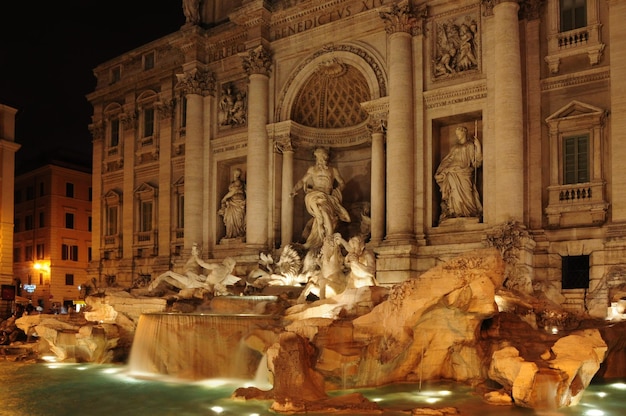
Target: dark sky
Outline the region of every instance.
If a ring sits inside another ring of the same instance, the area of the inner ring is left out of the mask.
[[[92,109],[85,96],[95,89],[95,78],[92,71],[97,65],[144,44],[178,30],[184,23],[181,0],[0,0],[0,103],[16,108],[16,141],[22,145],[16,156],[17,164],[37,157],[43,152],[66,147],[90,155],[91,151],[91,137],[88,130]]]

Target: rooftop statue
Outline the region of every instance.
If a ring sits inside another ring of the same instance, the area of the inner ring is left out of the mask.
[[[329,154],[325,148],[317,148],[314,152],[316,164],[308,168],[306,173],[294,186],[291,193],[292,198],[303,188],[305,195],[304,199],[307,211],[313,218],[304,229],[308,234],[306,238],[305,248],[318,248],[322,246],[325,237],[333,235],[339,221],[350,222],[350,215],[342,205],[342,193],[345,183],[337,168],[328,165]]]
[[[200,24],[201,20],[200,12],[201,6],[203,0],[183,0],[183,11],[186,19],[186,23],[188,23],[196,25]]]

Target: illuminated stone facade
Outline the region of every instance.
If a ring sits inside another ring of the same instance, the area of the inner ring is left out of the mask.
[[[498,246],[511,258],[508,286],[528,291],[539,290],[570,310],[602,317],[621,289],[626,271],[626,175],[622,174],[626,145],[619,137],[626,101],[626,48],[615,31],[626,14],[626,4],[616,0],[586,0],[583,22],[567,23],[557,0],[409,1],[375,0],[244,0],[207,2],[200,10],[184,9],[188,21],[180,30],[97,66],[97,89],[87,97],[93,106],[94,168],[94,258],[88,273],[102,282],[139,285],[168,269],[182,266],[194,242],[202,246],[204,259],[237,258],[240,276],[256,264],[259,253],[277,250],[291,242],[301,242],[308,218],[302,197],[289,197],[293,184],[313,162],[313,148],[330,148],[330,162],[344,176],[343,202],[353,221],[338,228],[345,237],[369,226],[369,244],[377,254],[377,280],[385,285],[420,276],[425,270],[456,254],[489,244]],[[454,143],[457,127],[463,127],[482,144],[482,163],[471,173],[481,198],[482,216],[441,219],[442,193],[433,175]],[[235,169],[241,169],[246,183],[246,236],[228,239],[218,210]]]

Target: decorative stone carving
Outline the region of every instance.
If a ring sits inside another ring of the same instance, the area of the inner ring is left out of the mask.
[[[160,101],[156,103],[156,108],[158,112],[161,119],[173,118],[174,114],[175,102],[174,100],[169,100],[162,102]]]
[[[216,83],[214,74],[208,71],[205,71],[195,68],[182,74],[176,74],[178,82],[178,87],[182,88],[186,94],[211,95],[215,94],[215,83]]]
[[[433,74],[434,78],[449,76],[479,69],[480,49],[480,32],[478,26],[478,16],[470,14],[461,17],[453,18],[440,22],[435,22],[435,33],[433,49]]]
[[[138,116],[136,111],[132,111],[128,112],[125,112],[120,114],[119,118],[122,123],[122,124],[125,129],[134,129],[136,126],[136,124]]]
[[[412,34],[417,26],[417,20],[408,3],[403,5],[394,4],[386,11],[379,12],[380,17],[385,21],[385,29],[388,34],[392,34],[398,32],[404,32]]]
[[[219,102],[219,110],[218,118],[220,126],[225,126],[236,127],[246,125],[247,121],[248,101],[247,92],[231,83],[229,83],[222,86],[221,98]]]
[[[102,121],[101,121],[90,124],[88,127],[94,141],[97,140],[102,140],[104,137],[104,126]]]
[[[249,75],[256,74],[268,75],[271,70],[271,53],[268,49],[261,45],[249,51],[242,58],[242,63],[244,71]]]

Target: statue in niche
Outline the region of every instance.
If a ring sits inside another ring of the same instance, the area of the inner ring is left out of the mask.
[[[457,140],[448,153],[443,159],[437,169],[434,177],[441,190],[441,206],[440,223],[446,219],[464,217],[480,217],[482,213],[482,206],[476,186],[476,170],[482,165],[482,148],[478,137],[468,138],[468,130],[464,125],[456,128],[455,132]]]
[[[201,23],[200,11],[202,2],[204,0],[183,0],[183,12],[186,19],[186,23],[197,25]]]
[[[218,120],[220,126],[229,126],[233,127],[245,125],[247,120],[247,96],[245,92],[241,91],[235,91],[233,85],[229,83],[222,88],[222,97],[219,103],[219,109]]]
[[[237,283],[240,279],[232,274],[236,261],[232,258],[228,257],[224,259],[222,264],[216,263],[207,263],[200,258],[200,251],[197,244],[193,244],[190,257],[186,263],[182,274],[169,270],[155,278],[148,286],[148,291],[154,291],[162,281],[181,290],[180,292],[201,289],[211,292],[215,295],[222,295],[229,294],[227,286]],[[201,274],[202,267],[210,272],[206,275]]]
[[[233,180],[229,183],[228,191],[221,200],[221,207],[217,213],[223,217],[223,221],[226,228],[226,233],[225,238],[229,239],[236,238],[245,237],[246,229],[246,206],[245,183],[241,178],[242,174],[242,169],[236,168],[233,173]]]
[[[344,222],[350,222],[350,217],[347,211],[342,205],[342,193],[345,183],[337,168],[328,166],[329,152],[323,148],[317,148],[314,152],[316,164],[308,168],[307,172],[293,187],[290,196],[294,197],[303,188],[305,195],[305,206],[312,218],[308,223],[303,234],[306,239],[304,248],[317,248],[322,246],[325,237],[332,236],[340,220]]]
[[[434,68],[434,73],[436,77],[455,74],[478,68],[478,27],[476,22],[468,16],[463,23],[458,23],[452,20],[450,20],[442,24],[437,24],[437,32],[435,49]]]

